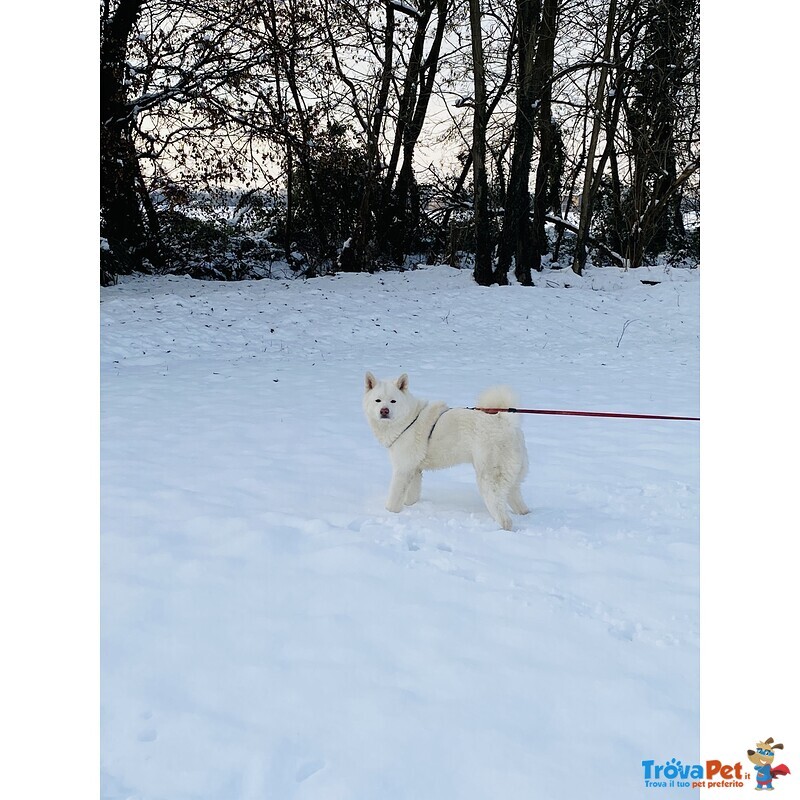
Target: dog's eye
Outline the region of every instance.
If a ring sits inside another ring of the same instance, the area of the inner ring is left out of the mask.
[[[392,403],[396,403],[396,400],[392,399],[394,400],[389,401]]]
[[[377,403],[381,403],[382,401],[380,399],[376,399],[375,403],[376,402]]]

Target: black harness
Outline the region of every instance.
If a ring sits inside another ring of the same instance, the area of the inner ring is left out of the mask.
[[[399,433],[388,447],[387,449],[392,447],[406,431],[416,423],[420,416],[423,409],[420,410],[420,411],[411,423]],[[434,422],[428,436],[428,441],[430,441],[434,430],[438,422],[444,414],[451,409],[448,408],[442,411]]]
[[[451,409],[448,408],[441,412],[440,414],[434,422],[429,433],[428,441],[430,441],[434,430],[438,422],[445,413]]]

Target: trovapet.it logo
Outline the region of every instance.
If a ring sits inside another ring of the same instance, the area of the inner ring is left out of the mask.
[[[701,763],[684,763],[676,758],[660,763],[655,760],[642,761],[644,784],[646,788],[684,788],[688,789],[707,788],[743,788],[747,783],[754,782],[756,791],[774,791],[773,780],[791,774],[789,768],[784,764],[774,765],[775,751],[784,749],[783,743],[775,743],[772,737],[763,741],[756,742],[756,750],[747,750],[747,758],[755,766],[744,768],[741,762],[727,763],[721,760],[711,759]]]

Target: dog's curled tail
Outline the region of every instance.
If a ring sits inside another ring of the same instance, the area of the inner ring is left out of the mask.
[[[483,391],[479,396],[476,405],[477,408],[488,408],[503,409],[517,406],[518,398],[515,392],[510,387],[503,385],[491,387]],[[502,417],[515,424],[518,424],[518,419],[516,414],[503,414]]]

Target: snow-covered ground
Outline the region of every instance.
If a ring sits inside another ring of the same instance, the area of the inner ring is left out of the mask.
[[[373,440],[360,408],[365,369],[383,377],[408,372],[414,395],[470,406],[481,389],[499,382],[514,386],[522,406],[698,416],[699,344],[699,272],[682,270],[589,270],[583,279],[563,271],[537,276],[537,287],[477,287],[467,272],[434,266],[404,273],[335,276],[304,282],[203,283],[180,277],[133,278],[102,290],[102,598],[102,797],[147,800],[456,800],[644,797],[642,761],[698,756],[699,658],[698,423],[522,416],[532,467],[522,491],[532,510],[510,533],[499,530],[484,508],[468,466],[424,476],[422,502],[396,516],[383,509],[390,473],[386,452]]]

